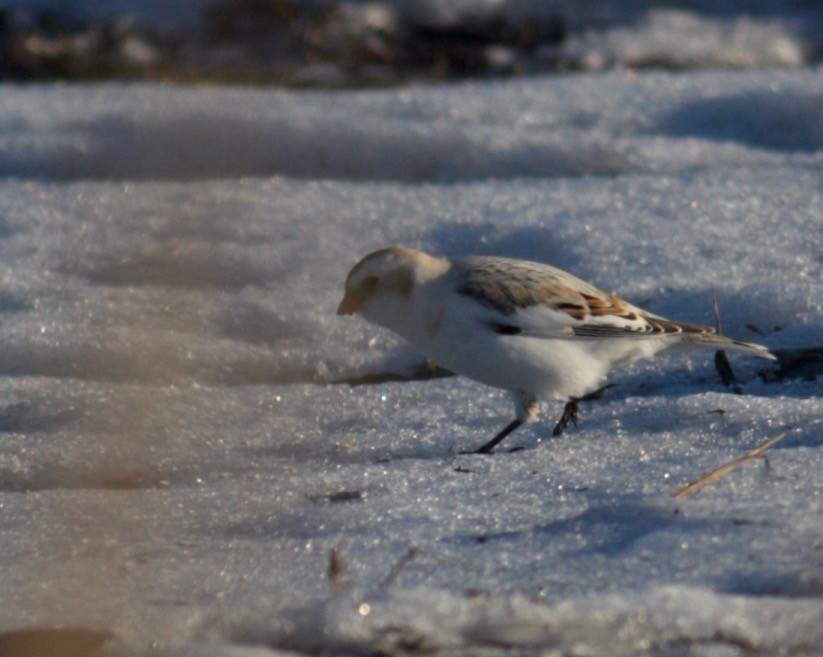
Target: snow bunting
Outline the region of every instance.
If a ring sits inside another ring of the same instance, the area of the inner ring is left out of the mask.
[[[553,431],[558,436],[570,422],[577,423],[578,401],[599,396],[603,389],[594,390],[611,369],[678,347],[700,347],[732,350],[768,359],[775,359],[766,347],[718,335],[712,327],[663,319],[599,289],[554,266],[500,257],[480,256],[444,259],[399,245],[374,252],[358,262],[349,272],[345,285],[345,295],[336,313],[340,315],[357,314],[402,336],[440,366],[483,383],[512,392],[517,417],[477,451],[486,454],[523,423],[537,421],[538,398],[567,399],[563,415]]]

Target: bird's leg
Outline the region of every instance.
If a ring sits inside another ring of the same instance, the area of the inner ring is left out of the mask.
[[[524,420],[518,418],[514,420],[505,427],[489,441],[474,452],[480,454],[490,454],[496,445],[503,441],[507,436],[523,424]]]
[[[523,391],[513,391],[512,394],[516,412],[516,419],[511,422],[507,425],[487,443],[482,446],[473,453],[484,454],[491,454],[493,449],[509,435],[524,423],[536,421],[538,412],[538,401],[534,394]]]
[[[602,398],[605,391],[613,387],[618,384],[608,384],[581,397],[571,397],[569,401],[565,405],[563,413],[560,419],[553,429],[553,436],[560,436],[571,421],[576,427],[579,418],[578,414],[580,401],[587,401]]]
[[[578,411],[579,409],[578,398],[571,398],[566,404],[562,416],[555,426],[552,432],[553,436],[560,436],[571,421],[576,426],[578,422]]]

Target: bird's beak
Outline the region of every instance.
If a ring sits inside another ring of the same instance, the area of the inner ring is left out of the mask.
[[[348,291],[347,291],[337,309],[337,315],[352,315],[358,310],[364,300],[363,296],[354,294]]]

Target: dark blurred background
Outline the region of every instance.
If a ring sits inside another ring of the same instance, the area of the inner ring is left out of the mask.
[[[150,79],[177,82],[258,83],[318,87],[355,87],[393,85],[415,82],[615,68],[665,68],[800,66],[819,63],[823,51],[823,0],[720,0],[712,1],[520,0],[389,0],[368,2],[320,0],[114,0],[102,3],[91,0],[21,0],[0,5],[0,79],[17,81],[50,80]]]

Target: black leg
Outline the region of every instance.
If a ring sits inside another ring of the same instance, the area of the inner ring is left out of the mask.
[[[560,436],[571,421],[576,426],[578,422],[578,413],[579,407],[577,398],[573,398],[565,404],[563,413],[560,419],[553,429],[553,436]]]
[[[553,436],[560,436],[571,421],[576,427],[578,420],[579,402],[593,400],[602,398],[605,391],[617,385],[618,384],[609,384],[600,388],[581,397],[571,397],[569,401],[565,405],[563,413],[560,419],[553,429]]]
[[[474,453],[483,454],[490,454],[496,445],[503,441],[507,436],[523,424],[525,420],[515,419],[503,429],[488,442],[475,451]]]
[[[581,397],[577,398],[572,398],[576,401],[586,401],[598,399],[602,399],[603,396],[606,390],[617,386],[619,384],[613,383],[605,385],[600,388]]]

